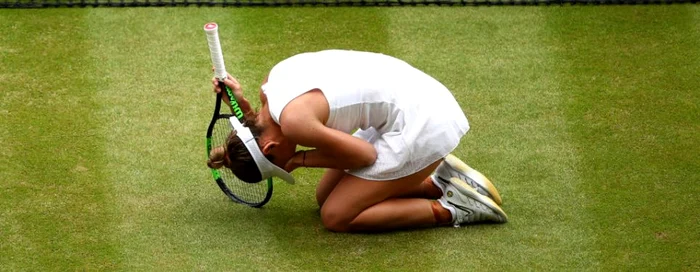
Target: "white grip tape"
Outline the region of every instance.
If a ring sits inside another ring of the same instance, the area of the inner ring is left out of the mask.
[[[212,62],[215,68],[215,77],[221,81],[223,81],[227,76],[220,42],[218,34],[218,25],[214,22],[205,24],[204,28],[205,34],[206,32],[210,53]]]

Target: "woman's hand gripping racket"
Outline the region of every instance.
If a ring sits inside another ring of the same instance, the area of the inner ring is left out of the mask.
[[[222,91],[217,94],[216,99],[214,113],[211,121],[207,130],[206,143],[207,153],[210,157],[214,153],[225,153],[227,157],[226,146],[227,140],[234,131],[232,122],[244,123],[244,115],[243,111],[239,106],[232,90],[223,83],[227,77],[222,52],[218,35],[218,27],[216,23],[208,23],[203,27],[206,33],[215,75],[219,82],[219,86]],[[234,201],[254,207],[261,207],[269,201],[272,195],[273,189],[272,177],[257,183],[247,183],[237,178],[229,168],[223,167],[223,163],[219,163],[217,168],[210,168],[215,181],[224,193],[227,196]],[[221,103],[225,95],[230,102],[231,109],[230,113],[225,113],[221,111]]]

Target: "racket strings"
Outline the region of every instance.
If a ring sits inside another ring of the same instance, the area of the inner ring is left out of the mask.
[[[223,181],[231,194],[240,200],[247,203],[260,203],[266,199],[268,192],[268,184],[264,181],[256,183],[246,183],[236,177],[231,169],[224,167],[217,169]],[[212,146],[215,148],[221,146],[225,146],[230,134],[233,132],[231,125],[227,116],[222,116],[216,121],[212,135]]]

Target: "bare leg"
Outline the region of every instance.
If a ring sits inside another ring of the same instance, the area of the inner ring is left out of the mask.
[[[328,196],[342,178],[346,175],[345,171],[334,169],[327,169],[316,188],[316,197],[319,207],[322,207]],[[437,199],[442,196],[442,192],[439,188],[435,186],[430,177],[426,177],[424,181],[415,186],[407,187],[406,190],[396,197],[399,198],[414,198],[433,199]]]
[[[433,199],[437,199],[442,197],[443,193],[433,182],[431,177],[427,177],[427,178],[417,186],[407,188],[407,191],[398,196],[402,198],[416,198]]]
[[[342,178],[347,175],[344,170],[334,169],[327,169],[324,173],[321,179],[316,188],[316,197],[319,207],[322,207],[328,196]]]
[[[351,221],[347,231],[377,231],[435,226],[439,225],[432,211],[431,200],[416,198],[394,198],[386,200],[368,208],[360,213],[355,219]],[[440,207],[444,212],[449,213],[446,209]]]
[[[443,215],[450,212],[438,205],[436,209],[433,201],[422,198],[398,198],[410,194],[418,194],[427,178],[442,161],[438,161],[418,172],[406,177],[390,181],[372,181],[349,175],[345,175],[340,179],[323,204],[321,210],[321,216],[324,226],[330,230],[339,232],[360,231],[373,231],[430,226],[446,222],[437,222],[438,214]]]

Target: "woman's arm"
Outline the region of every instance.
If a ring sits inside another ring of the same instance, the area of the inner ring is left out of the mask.
[[[239,82],[233,77],[229,74],[227,74],[227,78],[223,81],[225,85],[230,88],[236,101],[238,105],[241,109],[243,113],[246,120],[249,120],[254,117],[254,111],[248,100],[243,96],[242,88]],[[212,82],[214,88],[214,92],[219,94],[222,90],[219,86],[219,80],[213,77]],[[231,108],[232,112],[234,111],[227,95],[222,96],[225,103]]]
[[[336,140],[331,140],[341,142],[331,147],[319,147],[324,139],[319,139],[309,144],[300,144],[304,146],[311,146],[315,143],[317,144],[316,149],[301,151],[297,152],[290,160],[284,168],[289,172],[299,167],[311,167],[341,169],[356,169],[372,165],[376,160],[377,154],[373,146],[367,142],[347,134],[340,132],[343,135],[349,137],[340,137]]]
[[[291,159],[286,168],[292,168],[286,170],[292,170],[299,166],[314,167],[341,169],[355,169],[371,165],[376,161],[377,155],[376,151],[370,143],[341,131],[326,127],[324,124],[328,117],[329,109],[327,101],[320,91],[315,90],[298,97],[289,103],[285,108],[280,118],[281,127],[284,135],[297,144],[308,147],[314,147],[314,150],[305,152],[306,159],[303,152],[299,152]]]

